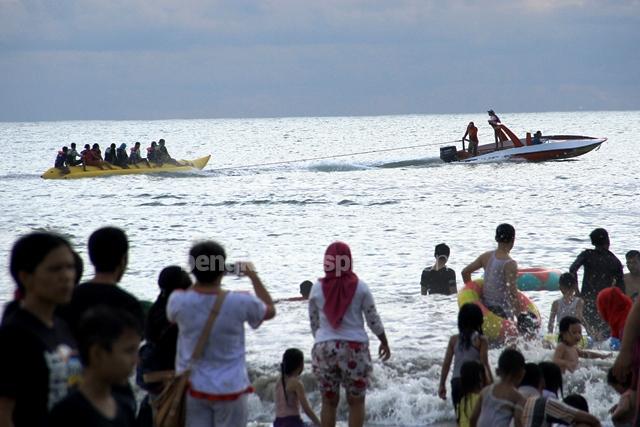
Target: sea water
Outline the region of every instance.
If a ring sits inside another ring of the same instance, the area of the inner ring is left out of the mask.
[[[367,397],[367,426],[453,425],[455,419],[450,403],[437,398],[440,369],[449,335],[456,333],[457,302],[455,296],[420,296],[420,270],[431,264],[434,245],[445,241],[452,249],[449,265],[458,272],[481,253],[494,247],[494,228],[501,222],[511,222],[518,232],[512,254],[521,267],[542,266],[566,270],[580,251],[590,246],[588,235],[593,228],[604,227],[610,232],[612,250],[621,260],[629,249],[640,249],[637,232],[638,192],[638,136],[640,132],[640,112],[567,112],[563,113],[499,114],[506,124],[519,135],[540,129],[543,134],[577,134],[609,137],[600,149],[573,160],[536,163],[442,164],[437,148],[461,137],[469,120],[479,125],[481,144],[494,138],[483,114],[194,120],[0,123],[0,271],[0,303],[11,299],[14,285],[8,273],[8,255],[15,238],[32,230],[55,230],[67,236],[85,260],[85,279],[92,274],[85,247],[89,234],[99,226],[114,225],[127,230],[131,245],[128,270],[121,285],[141,299],[155,299],[158,271],[170,264],[186,265],[189,246],[198,239],[216,239],[224,244],[231,260],[252,260],[274,298],[296,297],[300,281],[321,277],[323,253],[328,244],[339,239],[351,245],[356,273],[371,287],[393,351],[389,362],[375,361],[372,382]],[[173,157],[191,159],[211,154],[211,160],[203,171],[184,174],[123,176],[74,180],[42,180],[39,175],[51,166],[61,145],[99,143],[103,151],[110,144],[142,142],[143,147],[163,137]],[[250,418],[254,424],[268,423],[274,418],[273,389],[283,351],[290,346],[304,350],[307,361],[313,344],[305,302],[278,303],[278,317],[247,333],[247,362],[256,392],[250,399]],[[605,372],[614,358],[603,361],[583,360],[577,372],[565,375],[565,391],[585,394],[592,412],[604,421],[617,396],[605,383]],[[528,292],[542,313],[545,329],[550,307],[559,292]],[[520,345],[528,361],[550,360],[552,352],[534,343]],[[320,397],[308,362],[302,376],[313,406],[319,411]],[[224,285],[233,290],[251,290],[248,279],[227,278]],[[490,362],[495,367],[500,350],[490,350]],[[344,401],[338,411],[342,424],[347,419]],[[372,355],[377,353],[378,339],[371,335]],[[357,152],[369,154],[327,158]],[[387,151],[418,144],[423,147]]]

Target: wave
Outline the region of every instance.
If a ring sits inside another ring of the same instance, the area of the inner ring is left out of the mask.
[[[166,194],[162,194],[164,195],[157,195],[152,197],[152,199],[183,199],[183,197],[178,195]]]
[[[355,171],[368,170],[372,168],[372,166],[359,163],[353,163],[331,162],[324,162],[305,167],[310,171],[325,172],[344,172]]]
[[[455,425],[453,412],[448,401],[443,401],[437,397],[437,387],[440,371],[439,360],[425,357],[419,357],[415,359],[383,363],[374,361],[374,368],[366,400],[367,426],[383,425],[394,426]],[[270,368],[250,369],[249,373],[255,390],[255,399],[250,403],[251,418],[259,423],[272,421],[274,412],[274,387],[279,378],[276,365]],[[319,409],[322,401],[316,378],[311,372],[306,371],[300,377],[312,407]],[[346,402],[343,396],[337,415],[339,420],[345,420],[348,415]]]
[[[398,204],[401,202],[397,200],[386,200],[388,201],[373,202],[366,205],[369,206],[378,206],[391,205]]]
[[[429,158],[424,158],[410,159],[390,162],[379,164],[375,167],[383,168],[387,168],[391,169],[394,168],[417,167],[437,166],[441,166],[446,165],[439,157],[431,157]]]
[[[201,205],[204,207],[218,207],[223,206],[246,205],[285,205],[302,206],[309,205],[326,204],[331,203],[325,200],[317,200],[309,199],[297,200],[293,199],[283,200],[277,200],[258,199],[245,201],[240,202],[235,200],[230,200],[214,203],[205,203]]]
[[[431,357],[420,353],[421,349],[406,349],[403,355],[398,351],[389,362],[374,361],[374,367],[366,398],[366,427],[379,426],[412,427],[417,426],[455,426],[454,412],[449,400],[441,400],[437,395],[442,361],[441,354]],[[618,399],[608,391],[606,380],[606,371],[611,361],[581,361],[581,365],[576,372],[564,376],[564,395],[575,393],[582,394],[589,402],[595,416],[605,418],[609,407]],[[249,374],[256,393],[250,401],[250,418],[259,425],[273,420],[274,408],[274,387],[279,378],[277,365],[269,366],[253,367],[249,363]],[[312,407],[319,409],[321,405],[321,397],[316,378],[309,367],[300,377]],[[549,358],[548,351],[529,346],[523,342],[518,342],[518,347],[528,361],[537,362]],[[337,413],[338,420],[343,421],[347,419],[347,406],[343,395]],[[490,353],[491,360],[495,365],[499,351],[493,349]]]
[[[40,178],[41,176],[40,174],[36,174],[16,173],[8,173],[6,174],[0,174],[0,179],[3,180],[16,180],[29,179]]]
[[[160,202],[148,202],[146,203],[142,203],[137,205],[137,206],[142,207],[148,207],[167,206],[185,206],[189,203],[185,202],[171,203],[167,204]]]

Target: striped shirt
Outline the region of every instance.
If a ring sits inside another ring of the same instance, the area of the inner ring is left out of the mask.
[[[579,410],[567,405],[560,401],[550,398],[541,397],[537,398],[528,398],[523,409],[522,422],[523,427],[548,427],[552,425],[549,421],[549,417],[571,424]]]

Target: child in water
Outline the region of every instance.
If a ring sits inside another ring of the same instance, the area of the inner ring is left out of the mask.
[[[574,372],[578,367],[580,357],[585,358],[593,358],[606,359],[607,356],[599,353],[577,348],[577,344],[582,340],[582,326],[580,320],[572,316],[567,316],[560,320],[558,342],[553,358],[553,362],[557,364],[561,369],[562,373],[567,371]]]
[[[307,425],[302,420],[300,416],[300,405],[316,427],[319,426],[320,422],[310,405],[306,397],[304,387],[298,376],[303,372],[304,364],[303,352],[295,348],[290,348],[285,351],[282,358],[281,369],[281,376],[275,387],[275,398],[276,418],[273,424],[274,427],[304,427]]]
[[[475,303],[467,303],[462,306],[458,314],[458,327],[459,333],[450,337],[449,343],[446,351],[442,367],[438,394],[442,399],[446,399],[446,381],[453,359],[453,370],[451,382],[451,397],[456,411],[461,398],[461,368],[464,362],[472,360],[480,363],[484,366],[485,378],[485,384],[490,384],[492,380],[491,371],[488,359],[488,340],[482,334],[483,315],[481,309]]]
[[[558,325],[563,318],[567,316],[572,316],[582,321],[583,319],[583,311],[584,303],[582,299],[576,296],[578,283],[576,277],[570,273],[563,273],[559,278],[559,289],[563,296],[552,303],[548,326],[548,333],[552,334],[554,330],[554,324],[557,320]]]
[[[522,427],[522,412],[525,399],[516,389],[525,375],[525,359],[519,351],[510,348],[503,351],[499,357],[497,373],[501,381],[484,388],[479,397],[470,421],[470,426],[487,427],[508,427],[513,420],[515,427]]]
[[[482,364],[476,361],[467,361],[462,366],[460,372],[460,402],[456,411],[456,416],[459,427],[470,427],[470,418],[477,402],[481,391],[486,386],[485,368]]]
[[[612,369],[610,368],[607,374],[607,382],[620,396],[618,403],[611,408],[609,412],[615,427],[631,426],[633,421],[636,410],[636,393],[631,386],[631,380],[630,376],[623,382],[618,381],[614,374]]]

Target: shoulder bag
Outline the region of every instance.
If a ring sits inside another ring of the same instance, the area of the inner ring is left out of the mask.
[[[210,332],[214,324],[223,302],[227,294],[227,291],[221,291],[218,295],[202,332],[192,354],[189,364],[186,370],[179,374],[174,376],[165,386],[163,390],[153,402],[155,427],[183,427],[185,423],[186,407],[186,395],[193,363],[202,356]]]

